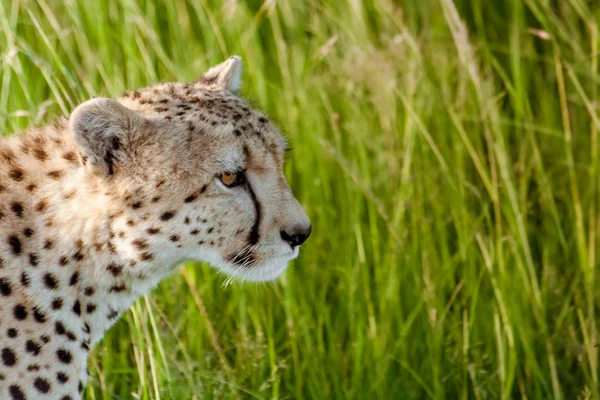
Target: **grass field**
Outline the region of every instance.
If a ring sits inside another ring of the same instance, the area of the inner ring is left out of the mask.
[[[123,91],[163,80],[193,80],[210,65],[239,53],[246,63],[243,93],[278,122],[293,144],[285,173],[313,223],[313,235],[282,280],[274,283],[222,285],[226,279],[207,266],[190,264],[139,301],[92,353],[86,399],[508,399],[600,399],[598,358],[600,297],[598,270],[600,264],[599,97],[600,3],[588,0],[308,0],[304,1],[114,0],[0,0],[0,131],[8,134],[68,112],[90,95],[117,96]]]

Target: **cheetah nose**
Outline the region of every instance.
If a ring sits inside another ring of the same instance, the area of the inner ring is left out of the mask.
[[[299,224],[291,228],[286,229],[282,229],[280,233],[283,240],[290,244],[293,248],[302,244],[307,240],[310,235],[313,227],[309,224],[305,225]]]

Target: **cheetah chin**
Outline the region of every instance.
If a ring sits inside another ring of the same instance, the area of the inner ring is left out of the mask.
[[[235,55],[190,83],[164,83],[124,93],[119,99],[95,98],[76,106],[69,117],[59,118],[51,125],[0,140],[0,399],[80,399],[87,381],[87,353],[130,306],[186,260],[205,261],[234,280],[263,281],[279,277],[311,233],[310,221],[292,192],[283,173],[284,153],[288,150],[286,141],[276,125],[237,94],[240,86],[241,60]]]

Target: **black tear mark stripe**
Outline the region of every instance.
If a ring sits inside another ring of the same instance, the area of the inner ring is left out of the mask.
[[[256,215],[255,221],[253,225],[250,233],[248,237],[248,241],[249,245],[254,245],[258,242],[260,238],[260,234],[259,232],[260,228],[261,216],[262,212],[261,210],[261,206],[252,188],[251,184],[247,180],[246,184],[250,195],[255,207]]]

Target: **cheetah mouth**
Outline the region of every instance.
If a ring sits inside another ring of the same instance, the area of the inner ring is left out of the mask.
[[[286,246],[286,251],[281,252],[279,246],[247,246],[239,252],[228,257],[227,259],[230,263],[239,267],[252,268],[261,263],[261,261],[268,261],[274,259],[283,259],[289,261],[297,257],[299,253],[298,247],[292,248],[290,252]]]
[[[296,258],[299,252],[298,248],[282,252],[280,246],[251,246],[227,258],[227,262],[218,266],[221,271],[232,277],[247,281],[256,281],[256,282],[273,280],[280,276],[287,268],[289,263],[292,259]]]
[[[251,269],[245,268],[243,272],[239,275],[242,280],[249,281],[260,282],[273,280],[277,278],[287,269],[289,261],[288,259],[284,259],[280,260],[273,260],[257,265]]]
[[[235,265],[243,268],[246,267],[250,267],[257,263],[256,257],[253,251],[250,247],[243,248],[243,250],[229,258],[229,262]]]

